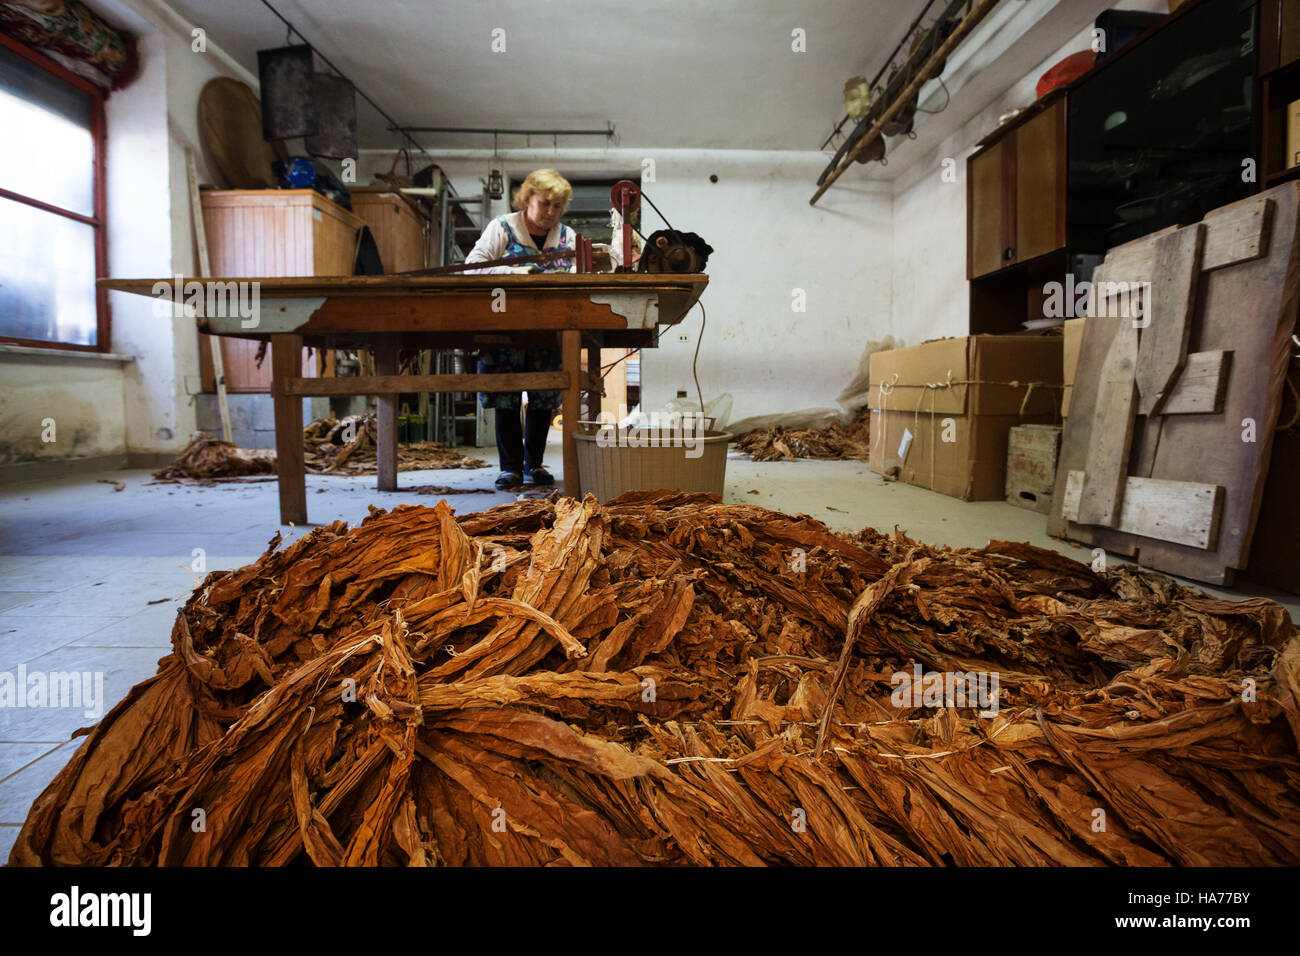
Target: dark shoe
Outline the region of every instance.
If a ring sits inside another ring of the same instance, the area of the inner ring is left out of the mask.
[[[520,475],[514,472],[502,472],[495,481],[495,488],[503,490],[518,487],[524,483]]]
[[[539,466],[531,471],[525,470],[523,476],[525,484],[538,485],[544,485],[548,486],[554,484],[554,477],[543,467]]]

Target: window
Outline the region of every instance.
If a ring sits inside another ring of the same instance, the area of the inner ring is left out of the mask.
[[[614,185],[622,178],[640,183],[640,177],[639,173],[623,177],[592,179],[570,179],[574,194],[563,218],[565,223],[596,243],[610,243],[612,232],[610,225],[610,194]]]
[[[107,296],[95,287],[96,278],[105,275],[106,258],[103,173],[103,96],[94,85],[7,37],[0,35],[0,125],[10,146],[0,152],[0,341],[60,348],[106,351],[109,346]]]

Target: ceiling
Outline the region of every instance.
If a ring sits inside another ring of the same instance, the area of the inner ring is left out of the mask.
[[[273,5],[348,77],[402,125],[568,129],[616,127],[617,146],[672,148],[817,149],[843,114],[842,83],[853,74],[874,75],[925,0],[458,0],[436,4],[430,0],[270,0]],[[210,39],[256,75],[258,49],[285,45],[286,28],[260,0],[166,0],[178,13],[205,29]],[[373,148],[399,144],[375,110],[358,101],[362,145]],[[420,133],[416,138],[426,147],[491,146],[491,137]],[[601,147],[600,138],[560,138],[559,145]],[[805,30],[807,52],[792,52],[792,30]],[[505,52],[492,53],[493,29],[504,29]],[[526,145],[523,137],[502,137],[501,148]],[[532,138],[532,145],[550,144],[550,137]]]

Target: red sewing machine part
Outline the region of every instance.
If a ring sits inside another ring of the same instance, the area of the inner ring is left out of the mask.
[[[577,233],[575,247],[576,273],[595,273],[593,241],[584,237],[581,233]]]
[[[611,190],[611,205],[619,210],[622,222],[622,271],[632,271],[632,226],[629,218],[639,207],[641,195],[640,186],[633,181],[623,180],[616,183]]]

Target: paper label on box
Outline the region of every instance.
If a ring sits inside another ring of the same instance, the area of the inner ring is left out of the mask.
[[[909,429],[905,428],[898,449],[898,454],[900,462],[905,462],[913,439],[913,436]]]

